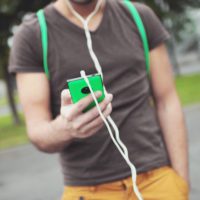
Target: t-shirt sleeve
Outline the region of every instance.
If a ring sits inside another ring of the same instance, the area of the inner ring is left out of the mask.
[[[17,73],[18,72],[44,72],[43,68],[42,55],[42,49],[41,51],[42,46],[40,43],[40,36],[36,33],[38,32],[36,24],[36,20],[28,20],[30,21],[22,22],[22,23],[19,27],[15,33],[13,37],[12,45],[10,50],[9,59],[8,71],[13,74]]]
[[[169,33],[159,19],[151,8],[146,5],[139,3],[134,3],[135,6],[140,14],[142,20],[146,31],[150,50],[155,48],[156,47],[160,44],[164,42],[171,37]]]

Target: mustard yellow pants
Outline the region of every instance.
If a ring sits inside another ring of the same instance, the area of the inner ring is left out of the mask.
[[[137,184],[140,191],[144,200],[188,200],[189,190],[188,186],[185,180],[181,177],[170,167],[166,166],[139,174],[137,177]],[[132,188],[132,180],[130,176],[128,178],[117,181],[112,182],[95,186],[65,186],[62,198],[62,200],[137,200]]]

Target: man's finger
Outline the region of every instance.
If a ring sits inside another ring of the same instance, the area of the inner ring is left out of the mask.
[[[73,113],[73,117],[78,116],[76,115],[82,114],[82,112],[89,104],[93,102],[93,98],[91,93],[90,95],[87,96],[82,99],[78,102],[74,104],[73,112],[71,113]],[[98,99],[102,94],[102,92],[100,91],[96,91],[98,92],[94,92],[96,98]]]
[[[71,96],[69,90],[70,89],[64,89],[63,91],[62,89],[61,96],[61,106],[64,106],[72,104]]]
[[[87,138],[97,133],[97,131],[98,131],[105,125],[103,124],[99,125],[100,126],[93,128],[95,129],[92,129],[86,133],[84,134],[80,134],[79,133],[78,138]]]
[[[102,118],[101,117],[100,115],[99,117],[98,117],[89,123],[85,125],[85,126],[81,128],[82,131],[86,133],[91,130],[97,127],[102,125],[103,123],[104,125],[104,122]],[[104,111],[103,114],[105,118],[112,112],[112,107],[110,103]]]
[[[99,113],[97,108],[95,105],[95,107],[85,113],[80,115],[76,118],[76,122],[75,124],[78,129],[82,127],[84,125],[92,121],[98,117],[99,115]],[[110,93],[109,95],[105,97],[105,99],[101,102],[99,104],[100,110],[103,112],[110,103],[112,100],[112,96]]]

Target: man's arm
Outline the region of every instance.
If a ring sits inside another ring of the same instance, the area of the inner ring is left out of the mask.
[[[58,129],[63,129],[58,125],[61,120],[60,118],[53,120],[50,111],[50,97],[49,86],[48,81],[44,73],[18,73],[16,77],[19,96],[23,109],[25,116],[27,131],[30,140],[36,147],[42,151],[49,152],[54,152],[58,151],[63,148],[66,143],[70,141],[71,137],[66,137],[67,133]],[[55,136],[59,133],[59,138]]]
[[[151,73],[152,87],[155,99],[155,105],[157,109],[158,118],[163,132],[165,141],[171,162],[172,166],[177,172],[181,176],[182,176],[185,180],[189,182],[188,161],[188,153],[187,132],[185,124],[185,121],[180,101],[176,91],[172,69],[166,48],[164,44],[162,44],[155,48],[150,51],[150,69]]]
[[[31,141],[39,150],[50,153],[58,152],[62,150],[65,146],[75,138],[83,138],[88,137],[94,134],[104,125],[103,121],[99,115],[97,108],[95,107],[85,113],[81,112],[94,100],[90,94],[75,104],[72,103],[70,93],[69,95],[69,90],[63,90],[61,97],[61,105],[60,114],[57,118],[53,120],[51,115],[50,108],[50,96],[49,83],[47,78],[44,73],[17,73],[17,84],[20,100],[24,111],[28,135]],[[108,94],[104,100],[99,104],[103,114],[106,117],[111,113],[112,109],[111,103],[112,99],[112,95]],[[95,93],[97,98],[102,94]]]

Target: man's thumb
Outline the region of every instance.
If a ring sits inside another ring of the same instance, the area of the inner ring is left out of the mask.
[[[69,90],[70,89],[64,89],[63,91],[62,89],[61,96],[61,106],[64,106],[72,104],[71,96]]]

